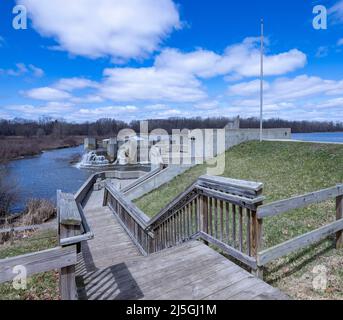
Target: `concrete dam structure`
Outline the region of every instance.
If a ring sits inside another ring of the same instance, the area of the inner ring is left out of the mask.
[[[150,134],[137,134],[131,131],[126,136],[121,134],[117,136],[102,140],[98,140],[93,137],[89,137],[85,139],[84,144],[85,152],[89,154],[85,156],[85,166],[90,165],[99,166],[151,164],[155,167],[162,165],[176,165],[180,164],[192,165],[199,164],[216,157],[232,147],[248,141],[260,140],[260,129],[240,129],[240,123],[239,118],[235,118],[227,124],[225,128],[221,129],[200,129],[190,130],[186,129],[170,135],[161,129],[159,133],[155,130]],[[287,128],[279,128],[277,129],[263,129],[263,139],[268,140],[291,140],[291,129]]]

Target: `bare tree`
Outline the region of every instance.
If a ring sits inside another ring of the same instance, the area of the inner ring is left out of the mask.
[[[12,183],[8,181],[6,173],[6,170],[3,165],[1,169],[0,167],[0,217],[4,217],[6,215],[10,213],[10,210],[13,205],[17,200],[18,198],[18,194],[16,186]]]
[[[0,137],[17,136],[30,138],[37,137],[59,139],[72,136],[86,136],[90,135],[99,137],[116,135],[122,128],[130,128],[139,133],[139,121],[133,121],[129,123],[110,118],[100,119],[94,122],[76,123],[71,123],[67,122],[62,119],[56,120],[46,117],[36,121],[20,119],[8,120],[0,120]],[[173,129],[221,128],[225,127],[229,120],[227,117],[209,117],[207,118],[196,117],[192,118],[183,118],[153,119],[149,120],[149,129],[153,130],[157,128],[166,129],[169,133]],[[343,131],[343,122],[323,121],[289,121],[275,118],[264,121],[264,128],[291,128],[293,133],[320,132],[336,132]],[[259,118],[241,118],[241,128],[259,128]]]

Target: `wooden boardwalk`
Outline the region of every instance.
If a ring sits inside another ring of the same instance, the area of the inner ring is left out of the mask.
[[[94,239],[87,242],[83,242],[81,252],[78,256],[78,264],[76,270],[76,275],[82,275],[86,273],[105,268],[132,260],[138,260],[142,258],[140,253],[108,207],[102,207],[103,197],[103,191],[94,191],[89,196],[86,204],[84,208],[84,212],[88,223],[94,235]]]
[[[280,299],[289,299],[283,293],[255,277],[199,241],[192,241],[184,244],[146,257],[142,256],[110,210],[102,205],[103,191],[90,193],[84,209],[87,220],[94,234],[94,239],[83,243],[82,250],[78,258],[76,283],[77,283],[79,299],[100,300],[146,299],[157,300],[208,300],[215,299],[223,300]]]

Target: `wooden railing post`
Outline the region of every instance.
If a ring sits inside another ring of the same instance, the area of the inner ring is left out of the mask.
[[[104,191],[103,206],[107,206],[108,204],[108,199],[109,193],[105,185]]]
[[[64,267],[64,268],[60,269],[60,294],[62,300],[76,300],[77,298],[76,292],[75,271],[75,265]],[[69,238],[80,234],[80,228],[75,226],[60,225],[60,239]]]
[[[156,251],[155,248],[155,237],[154,239],[153,234],[152,232],[148,238],[148,254],[152,254]]]
[[[208,198],[209,197],[201,195],[203,196],[200,196],[200,204],[199,209],[200,213],[199,230],[205,233],[208,233]],[[205,242],[206,245],[208,245],[208,242]]]
[[[257,259],[259,251],[261,251],[263,247],[263,219],[258,219],[256,211],[252,211],[251,226],[251,256]],[[253,274],[254,274],[259,278],[263,279],[263,267],[260,267],[258,265],[256,270],[253,270]]]
[[[81,234],[81,218],[73,195],[61,193],[62,192],[58,191],[57,200],[58,198],[58,207],[59,229],[59,241],[76,236]],[[60,288],[60,295],[62,300],[76,300],[77,298],[76,286],[75,277],[75,265],[71,265],[60,269],[60,276],[59,280]]]
[[[256,203],[256,209],[252,211],[251,212],[251,251],[251,256],[257,259],[258,259],[258,253],[263,250],[263,218],[259,218],[257,214],[257,208],[262,205],[263,205],[263,202],[258,202],[260,203]],[[264,268],[265,267],[257,266],[256,270],[253,270],[253,274],[257,277],[263,280],[264,272]],[[263,192],[263,189],[260,189],[256,195],[257,196],[261,196]]]
[[[343,219],[343,195],[336,197],[336,219],[339,220]],[[343,247],[343,232],[342,230],[336,233],[336,249],[342,249]]]

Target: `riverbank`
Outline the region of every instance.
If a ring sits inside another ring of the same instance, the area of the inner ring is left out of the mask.
[[[275,201],[333,186],[343,182],[343,145],[284,142],[250,142],[237,146],[226,152],[226,166],[223,176],[238,179],[263,182],[264,186],[263,194],[266,198],[266,203]],[[343,250],[335,250],[333,242],[329,239],[307,249],[280,259],[268,265],[265,273],[267,282],[298,299],[343,299],[343,274],[338,266],[343,264]],[[335,205],[333,200],[275,217],[265,219],[263,240],[266,248],[270,247],[327,224],[335,219]],[[150,216],[155,215],[172,200],[200,176],[206,173],[206,165],[200,165],[194,167],[158,189],[137,200],[136,203],[141,210]],[[313,290],[312,281],[314,276],[313,267],[324,264],[328,271],[328,289],[322,293]]]
[[[56,138],[51,136],[37,137],[27,137],[15,136],[13,137],[4,137],[0,138],[0,162],[3,162],[21,159],[36,156],[41,154],[45,151],[61,149],[75,147],[81,145],[83,142],[84,136],[73,136],[62,138]]]

